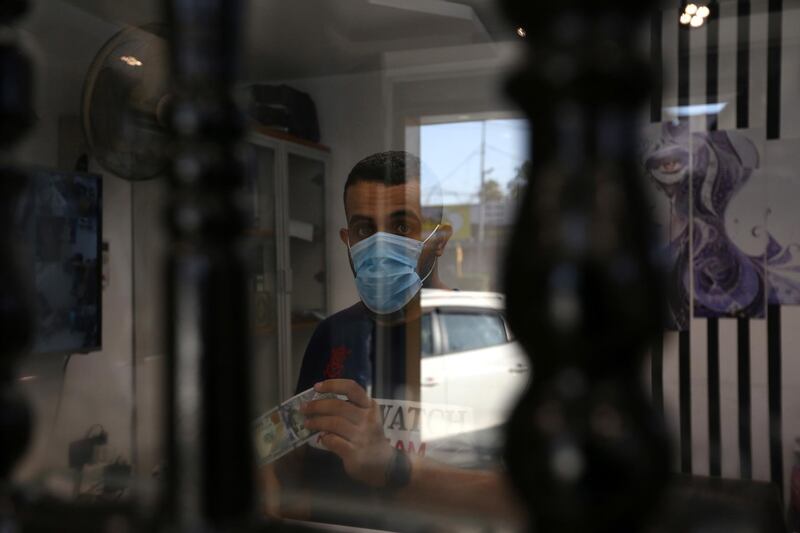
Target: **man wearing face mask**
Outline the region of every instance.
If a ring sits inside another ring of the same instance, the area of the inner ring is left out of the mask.
[[[380,390],[402,400],[405,390],[408,352],[418,365],[418,347],[407,341],[419,330],[412,325],[420,318],[421,288],[447,289],[438,275],[437,263],[453,231],[442,219],[441,205],[426,220],[420,202],[420,160],[407,152],[385,152],[366,157],[353,168],[345,184],[344,201],[347,227],[340,230],[341,242],[346,246],[360,299],[358,303],[325,319],[316,329],[305,352],[296,392],[313,387],[319,392],[335,393],[347,398],[311,401],[300,410],[307,416],[306,428],[320,432],[319,443],[302,448],[278,463],[277,471],[281,486],[296,495],[288,513],[322,521],[345,521],[351,525],[377,526],[369,517],[364,523],[353,523],[353,512],[332,513],[335,507],[356,501],[363,506],[372,498],[402,500],[502,516],[519,515],[504,476],[494,472],[468,471],[454,468],[393,448],[385,438],[379,408],[367,391]]]

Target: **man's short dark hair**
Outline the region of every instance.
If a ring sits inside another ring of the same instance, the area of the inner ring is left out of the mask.
[[[349,173],[344,189],[343,198],[346,206],[347,192],[350,187],[360,182],[375,182],[388,186],[403,185],[410,182],[421,182],[422,165],[419,157],[405,151],[385,151],[368,156],[357,163]],[[424,217],[436,223],[441,223],[443,207],[437,197],[434,205],[428,205],[423,208]],[[438,183],[427,184],[431,188],[438,189]]]

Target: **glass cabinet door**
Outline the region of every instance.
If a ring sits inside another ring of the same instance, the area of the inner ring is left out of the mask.
[[[289,152],[287,166],[289,258],[291,273],[291,304],[292,388],[296,382],[305,349],[316,326],[327,314],[327,285],[324,226],[325,222],[324,184],[325,176],[325,163],[320,160]]]
[[[280,363],[279,358],[279,320],[278,305],[276,219],[276,151],[269,146],[251,145],[254,154],[253,165],[246,180],[245,201],[247,217],[246,246],[250,308],[250,326],[254,373],[253,392],[253,407],[255,416],[267,410],[279,402]]]

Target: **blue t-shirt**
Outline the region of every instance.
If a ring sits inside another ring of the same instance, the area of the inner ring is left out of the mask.
[[[373,384],[374,338],[375,324],[364,304],[360,302],[327,318],[318,325],[311,338],[304,354],[296,390],[299,393],[310,388],[319,381],[338,378],[354,380],[366,389]]]
[[[311,338],[305,352],[295,393],[310,389],[315,383],[329,379],[352,379],[367,390],[373,389],[376,382],[375,370],[376,338],[380,338],[387,354],[383,381],[385,390],[392,390],[405,382],[405,327],[401,325],[390,327],[376,325],[373,314],[360,302],[327,318],[318,325]],[[312,520],[345,523],[352,526],[377,527],[373,519],[363,516],[359,517],[347,512],[335,513],[326,505],[314,505],[315,498],[346,498],[350,503],[358,502],[358,506],[369,505],[369,499],[378,497],[380,492],[352,479],[346,474],[341,460],[333,453],[308,446],[302,469],[303,482],[312,492]],[[381,335],[376,335],[376,328],[381,328]]]

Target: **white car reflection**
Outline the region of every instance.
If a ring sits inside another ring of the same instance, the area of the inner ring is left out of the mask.
[[[421,325],[421,399],[423,404],[446,404],[469,408],[472,413],[472,427],[470,433],[470,448],[476,449],[485,461],[487,455],[495,456],[501,445],[501,429],[519,396],[529,381],[530,375],[529,361],[519,345],[513,340],[504,316],[504,299],[502,294],[487,292],[451,291],[423,289],[421,303],[423,314]],[[460,440],[459,448],[463,448],[464,442],[454,435],[453,444]]]

